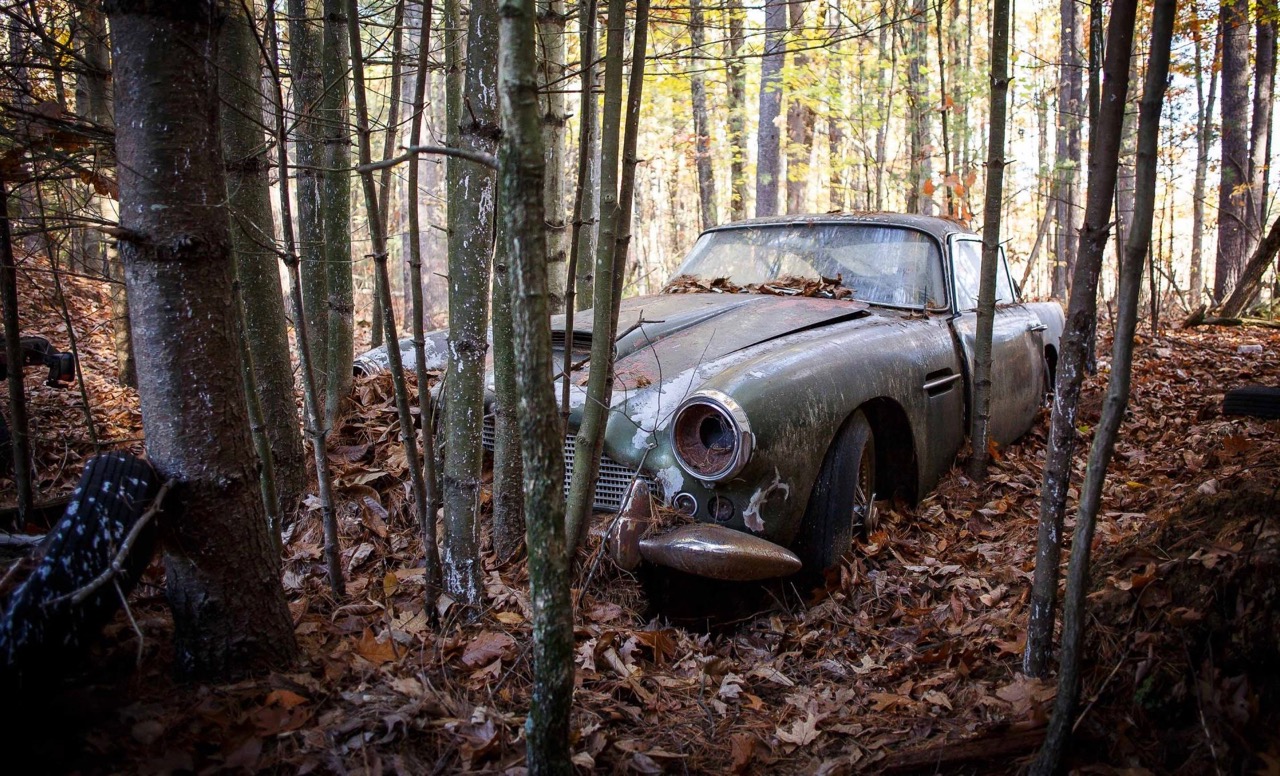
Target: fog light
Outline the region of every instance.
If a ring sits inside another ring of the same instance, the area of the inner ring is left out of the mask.
[[[673,499],[672,506],[679,512],[686,515],[691,516],[695,515],[697,511],[697,503],[696,499],[692,494],[685,492],[680,492]]]
[[[733,519],[735,511],[733,503],[728,499],[721,496],[713,496],[708,503],[708,510],[712,518],[718,523],[726,523]]]

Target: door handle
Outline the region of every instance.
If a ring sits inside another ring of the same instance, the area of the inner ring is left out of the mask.
[[[1043,323],[1038,323],[1029,325],[1027,331],[1030,332],[1041,332],[1047,330],[1047,325]]]

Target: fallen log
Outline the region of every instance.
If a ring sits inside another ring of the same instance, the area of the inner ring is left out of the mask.
[[[1030,729],[1018,729],[1012,726],[1001,726],[960,741],[946,742],[931,746],[894,754],[877,764],[878,771],[884,773],[906,773],[926,770],[931,773],[941,772],[957,766],[992,760],[1002,760],[1036,751],[1043,741],[1046,730],[1043,726]]]
[[[1238,327],[1256,326],[1276,329],[1280,329],[1280,321],[1251,317],[1224,317],[1208,315],[1206,306],[1202,305],[1184,320],[1181,326],[1183,328],[1191,328],[1202,325],[1208,325]]]

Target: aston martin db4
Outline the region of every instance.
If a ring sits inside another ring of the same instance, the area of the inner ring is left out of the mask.
[[[924,216],[865,214],[755,219],[712,228],[702,234],[661,293],[622,300],[616,345],[616,374],[594,498],[596,510],[619,513],[608,538],[616,560],[629,568],[645,562],[718,579],[747,580],[829,568],[849,549],[854,535],[873,519],[876,501],[895,497],[911,502],[926,494],[952,464],[967,435],[982,241],[975,233],[952,221]],[[990,436],[1001,446],[1029,430],[1051,382],[1064,318],[1059,304],[1022,302],[1002,254],[998,268]],[[570,411],[566,444],[566,486],[575,461],[573,437],[582,417],[592,332],[590,312],[579,312],[569,332],[560,316],[552,324],[557,365],[568,348],[576,370],[569,376]],[[434,368],[444,365],[444,331],[430,336],[426,356]],[[358,373],[385,369],[385,352],[373,351],[356,360]],[[650,520],[650,498],[667,513],[681,513],[682,520]],[[491,419],[486,420],[484,444],[492,445]],[[413,352],[407,339],[400,344],[411,365]]]

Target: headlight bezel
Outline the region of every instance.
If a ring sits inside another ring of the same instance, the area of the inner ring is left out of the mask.
[[[725,481],[739,474],[750,460],[754,446],[754,435],[745,411],[733,398],[719,391],[702,389],[684,400],[673,415],[668,428],[668,437],[672,452],[679,466],[700,482],[711,484]],[[712,470],[705,466],[695,466],[681,449],[683,444],[700,440],[696,428],[690,429],[688,425],[697,415],[690,416],[690,412],[700,412],[704,421],[708,411],[718,416],[720,420],[728,426],[733,444],[730,454],[723,456],[725,462]]]

